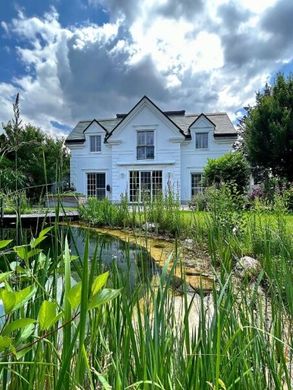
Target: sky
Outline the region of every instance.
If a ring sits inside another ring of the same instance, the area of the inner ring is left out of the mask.
[[[6,123],[12,116],[12,104],[19,91],[21,115],[25,123],[29,122],[52,135],[65,136],[79,120],[110,117],[118,113],[128,112],[142,96],[147,95],[163,110],[185,110],[190,113],[226,111],[234,122],[243,114],[243,106],[254,105],[255,93],[273,80],[278,71],[287,74],[293,71],[293,0],[83,0],[0,0],[0,123]]]

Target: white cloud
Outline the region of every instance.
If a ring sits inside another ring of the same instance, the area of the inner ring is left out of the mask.
[[[57,10],[53,8],[42,17],[27,17],[22,12],[9,24],[1,22],[4,33],[21,37],[21,42],[27,41],[29,45],[18,44],[16,51],[20,61],[26,66],[27,74],[13,79],[10,83],[0,83],[0,113],[2,120],[7,121],[11,115],[11,103],[16,93],[20,91],[23,117],[48,131],[59,132],[52,126],[51,121],[73,126],[77,120],[110,115],[119,111],[127,111],[142,95],[147,94],[165,109],[185,108],[190,112],[203,111],[226,110],[235,118],[239,116],[239,109],[248,103],[253,104],[255,93],[278,67],[284,63],[292,60],[293,44],[289,41],[280,48],[280,36],[277,41],[270,38],[277,35],[275,30],[270,31],[268,22],[263,26],[263,20],[272,20],[275,8],[286,0],[260,2],[249,0],[242,2],[223,0],[185,0],[179,3],[173,0],[156,0],[110,2],[90,0],[96,4],[111,5],[111,21],[101,26],[94,24],[64,28],[59,22]]]

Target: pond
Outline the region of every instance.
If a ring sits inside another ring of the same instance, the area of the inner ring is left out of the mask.
[[[146,280],[151,280],[154,275],[159,273],[159,268],[146,249],[133,243],[126,242],[116,237],[83,228],[59,226],[57,230],[53,229],[49,234],[47,239],[42,244],[42,248],[46,254],[49,250],[53,255],[57,245],[58,254],[60,251],[60,243],[64,242],[66,235],[68,238],[69,245],[72,255],[79,256],[81,260],[79,263],[82,267],[86,241],[88,239],[88,248],[90,262],[96,255],[98,265],[102,265],[102,270],[108,270],[114,265],[129,283],[129,288],[131,289]],[[14,228],[0,229],[0,240],[7,239],[11,239],[15,240],[16,232]],[[27,229],[22,229],[22,244],[29,243],[33,233]],[[0,268],[2,269],[1,261]],[[11,258],[11,261],[15,259]]]

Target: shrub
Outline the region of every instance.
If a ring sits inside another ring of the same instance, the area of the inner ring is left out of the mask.
[[[285,201],[287,206],[288,211],[293,211],[293,188],[292,186],[284,192]]]
[[[209,159],[204,171],[204,185],[207,186],[214,185],[212,184],[218,185],[221,183],[225,183],[230,186],[232,184],[236,188],[237,192],[244,193],[248,183],[249,178],[250,170],[248,163],[245,158],[241,152],[232,152],[224,155],[216,159]]]
[[[197,211],[206,211],[207,209],[208,200],[205,192],[200,192],[196,194],[189,203],[189,207],[194,210]]]

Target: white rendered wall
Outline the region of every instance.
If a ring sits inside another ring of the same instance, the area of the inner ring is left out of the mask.
[[[229,139],[217,138],[214,137],[214,126],[209,121],[204,118],[202,118],[194,124],[191,129],[191,140],[187,141],[181,145],[181,202],[186,203],[191,200],[191,173],[202,173],[209,158],[217,158],[232,150],[232,147],[234,140]],[[196,132],[208,132],[208,149],[196,149]]]
[[[119,201],[122,194],[129,193],[129,171],[134,170],[162,170],[163,176],[163,190],[165,191],[169,181],[180,198],[180,177],[181,171],[180,142],[184,142],[184,138],[176,128],[171,128],[168,120],[154,108],[147,104],[141,107],[117,132],[114,132],[109,141],[112,145],[112,201]],[[151,160],[137,160],[136,152],[137,148],[137,130],[154,130],[155,159]]]
[[[70,165],[70,180],[73,184],[77,192],[87,195],[87,173],[94,172],[106,172],[106,185],[112,183],[112,171],[111,166],[112,162],[111,155],[111,146],[103,143],[105,131],[94,122],[86,131],[85,136],[85,143],[78,145],[70,145],[71,154]],[[90,152],[90,148],[89,135],[98,135],[102,135],[101,152]],[[110,200],[111,198],[111,193],[106,193]]]
[[[114,202],[119,202],[122,194],[129,194],[129,170],[161,170],[163,174],[163,190],[167,190],[168,182],[172,186],[182,203],[187,203],[191,198],[191,173],[202,173],[208,158],[217,158],[232,149],[233,139],[213,138],[214,126],[203,117],[198,120],[191,129],[192,140],[186,140],[176,127],[171,124],[154,106],[147,102],[142,104],[127,118],[121,123],[105,145],[102,141],[102,152],[90,153],[89,140],[89,135],[101,134],[103,141],[105,134],[104,129],[94,122],[85,132],[86,141],[82,144],[70,145],[71,155],[70,171],[71,181],[78,192],[87,194],[87,172],[106,172],[106,184],[111,185],[111,192],[106,195]],[[137,130],[154,130],[155,157],[153,160],[136,160]],[[208,149],[199,150],[195,148],[195,132],[209,132]]]

